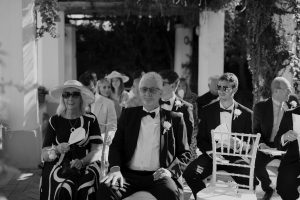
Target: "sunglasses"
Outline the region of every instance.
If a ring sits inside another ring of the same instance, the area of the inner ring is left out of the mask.
[[[73,98],[77,98],[81,96],[81,93],[79,92],[72,92],[74,93],[68,92],[64,92],[62,95],[62,97],[66,99],[72,96]]]
[[[231,88],[233,87],[225,86],[217,85],[217,90],[221,91],[228,92],[233,89]]]
[[[141,93],[145,93],[148,91],[150,92],[148,93],[155,94],[161,89],[153,87],[149,88],[145,87],[141,87],[140,90]]]

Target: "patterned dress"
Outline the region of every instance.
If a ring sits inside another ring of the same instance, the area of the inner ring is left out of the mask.
[[[85,131],[85,138],[77,143],[70,145],[70,150],[65,154],[61,154],[53,162],[45,162],[42,173],[40,191],[40,200],[54,200],[59,199],[68,200],[85,199],[83,200],[95,199],[95,191],[98,186],[100,175],[100,163],[99,161],[91,163],[79,171],[75,170],[76,173],[65,173],[67,168],[65,166],[69,165],[70,161],[76,159],[81,159],[89,153],[91,149],[91,144],[100,144],[103,142],[101,136],[98,122],[95,116],[92,113],[83,115],[79,118],[70,120],[57,115],[55,115],[49,119],[49,123],[43,144],[43,148],[61,143],[68,142],[71,132],[71,128],[83,128]]]

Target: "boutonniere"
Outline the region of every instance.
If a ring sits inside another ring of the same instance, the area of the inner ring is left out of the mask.
[[[297,107],[297,102],[296,101],[292,101],[290,102],[291,108],[292,109],[293,109]],[[286,105],[286,104],[285,103],[285,105]]]
[[[164,127],[163,134],[165,134],[169,129],[170,131],[171,126],[172,126],[170,122],[166,121],[164,121],[163,124],[163,129]]]
[[[174,104],[176,108],[176,110],[180,107],[182,106],[182,102],[179,100],[175,100]]]
[[[234,112],[234,118],[232,119],[236,119],[240,114],[241,116],[242,111],[238,109],[235,109]]]

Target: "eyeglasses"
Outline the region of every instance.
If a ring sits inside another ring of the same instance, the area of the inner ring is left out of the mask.
[[[62,95],[62,97],[66,99],[72,96],[73,98],[77,98],[81,96],[81,93],[79,92],[72,92],[74,93],[68,92],[64,92]]]
[[[150,92],[148,93],[155,94],[161,89],[153,87],[149,88],[145,87],[141,87],[140,90],[141,93],[145,93],[148,91]]]
[[[225,86],[217,85],[217,90],[221,91],[228,92],[231,90],[232,90],[232,88],[228,86]]]

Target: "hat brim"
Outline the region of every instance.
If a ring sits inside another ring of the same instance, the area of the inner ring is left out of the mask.
[[[82,86],[70,85],[65,85],[57,87],[56,87],[51,90],[50,89],[49,95],[56,99],[60,99],[60,98],[62,95],[63,91],[67,88],[74,88],[79,89],[83,99],[85,100],[87,104],[90,104],[94,102],[95,100],[94,94],[89,90],[86,88]]]
[[[106,78],[108,79],[117,78],[121,78],[123,82],[124,83],[128,81],[129,79],[130,78],[124,75],[118,76],[120,75],[107,75]]]

